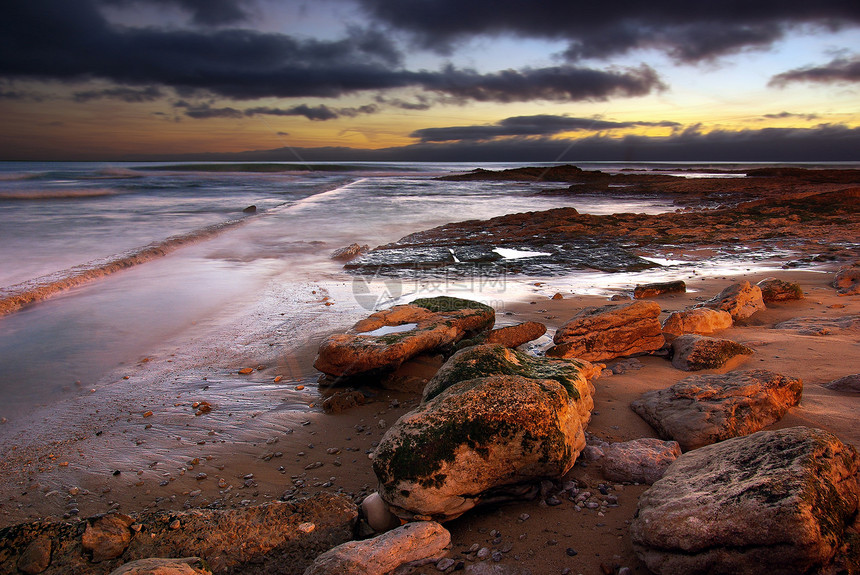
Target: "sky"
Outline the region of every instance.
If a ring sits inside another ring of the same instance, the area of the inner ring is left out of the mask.
[[[860,162],[860,4],[855,0],[667,0],[606,2],[509,0],[27,0],[7,3],[0,21],[0,160],[140,160],[213,159],[311,161],[813,161]]]

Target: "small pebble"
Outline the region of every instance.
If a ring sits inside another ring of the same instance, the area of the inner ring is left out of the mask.
[[[455,561],[450,558],[441,558],[436,564],[436,569],[443,572],[447,570],[455,565]]]
[[[566,550],[567,555],[573,557],[579,554],[578,553],[578,552],[572,548],[570,547],[569,546]]]
[[[491,553],[490,549],[486,547],[483,547],[478,550],[476,555],[479,560],[484,560],[490,557]]]
[[[180,528],[181,527],[181,523],[179,519],[176,519],[169,524],[169,528],[172,530],[176,530]]]
[[[499,562],[502,560],[503,556],[501,552],[497,551],[493,551],[491,557],[494,562]]]

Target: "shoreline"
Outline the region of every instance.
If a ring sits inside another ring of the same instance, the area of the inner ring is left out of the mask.
[[[166,341],[157,351],[111,373],[90,391],[82,389],[71,399],[36,412],[25,421],[8,421],[0,424],[0,447],[6,456],[0,466],[0,528],[37,519],[73,520],[116,510],[124,513],[199,508],[240,508],[285,498],[301,498],[325,491],[343,494],[357,502],[377,489],[368,454],[395,420],[417,404],[421,394],[370,387],[368,403],[338,414],[326,414],[319,408],[326,391],[317,385],[317,373],[312,366],[318,343],[328,334],[344,330],[369,313],[356,299],[353,277],[342,274],[312,282],[303,280],[290,287],[302,296],[303,308],[273,314],[279,303],[293,301],[275,289],[213,334],[201,324],[192,335],[203,342],[183,349],[177,341]],[[814,245],[769,261],[765,269],[756,269],[755,262],[704,271],[710,258],[693,247],[648,245],[637,252],[690,262],[690,268],[660,269],[653,273],[688,282],[688,293],[658,296],[662,316],[714,296],[734,281],[775,277],[798,282],[807,294],[804,300],[776,304],[718,335],[754,348],[755,355],[704,374],[754,368],[768,369],[804,380],[802,403],[766,430],[802,425],[826,428],[848,444],[860,445],[853,413],[856,396],[827,390],[820,384],[860,371],[857,331],[814,336],[773,329],[774,324],[798,317],[832,318],[860,314],[860,297],[839,297],[829,285],[840,263],[808,261],[803,269],[775,269],[812,256]],[[536,500],[482,507],[446,524],[453,537],[448,556],[459,560],[473,544],[506,548],[502,563],[541,573],[599,573],[604,568],[629,567],[633,573],[648,573],[633,551],[627,528],[645,485],[614,485],[619,505],[600,516],[596,510],[575,511],[569,501],[552,508]],[[496,327],[527,321],[546,323],[548,335],[525,346],[538,352],[555,330],[583,307],[607,304],[610,295],[630,291],[638,281],[661,281],[646,273],[573,274],[566,276],[514,276],[498,295]],[[623,373],[597,378],[593,417],[587,431],[606,442],[657,436],[654,430],[630,410],[628,403],[646,391],[667,387],[692,374],[675,369],[665,358],[644,355]],[[563,480],[592,488],[603,482],[599,466],[581,458]],[[427,366],[411,366],[418,378],[429,379],[441,358]],[[437,573],[431,565],[419,568],[415,573]],[[292,332],[307,335],[306,341],[292,341]],[[857,250],[843,245],[841,256]],[[207,401],[211,411],[199,409]]]

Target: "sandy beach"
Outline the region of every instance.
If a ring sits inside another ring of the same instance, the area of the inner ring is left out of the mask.
[[[329,492],[345,494],[358,503],[377,486],[368,456],[390,425],[419,402],[420,393],[365,387],[368,403],[341,413],[325,414],[319,405],[332,390],[319,387],[313,364],[319,342],[331,332],[347,330],[367,310],[338,304],[351,297],[347,285],[307,284],[307,301],[327,314],[307,341],[295,341],[277,330],[277,319],[246,315],[213,340],[222,343],[195,348],[209,354],[210,368],[184,371],[185,352],[166,343],[158,351],[112,373],[114,391],[79,389],[67,408],[39,413],[40,423],[4,422],[0,468],[0,528],[27,521],[83,518],[114,510],[129,513],[152,509],[235,508]],[[821,385],[845,375],[860,373],[860,341],[855,330],[832,329],[813,336],[773,327],[792,318],[831,319],[860,314],[858,296],[839,297],[830,283],[843,261],[810,264],[801,269],[778,269],[785,262],[773,262],[717,275],[667,275],[666,280],[685,280],[688,292],[654,297],[665,316],[710,298],[732,283],[774,277],[799,283],[806,296],[803,300],[775,304],[719,334],[756,350],[711,373],[759,367],[804,380],[803,401],[768,430],[801,425],[827,429],[848,444],[860,445],[854,395],[827,390]],[[577,511],[569,500],[553,507],[534,499],[482,507],[446,524],[454,541],[446,554],[455,560],[476,561],[473,544],[502,551],[501,565],[542,573],[611,573],[624,566],[636,573],[648,573],[634,553],[628,531],[639,496],[648,486],[615,484],[602,479],[600,465],[580,460],[561,482],[575,481],[581,489],[605,490],[617,498],[617,506]],[[596,379],[595,408],[587,432],[606,441],[623,441],[657,435],[628,405],[646,391],[665,388],[690,375],[657,355],[605,362],[609,368],[624,360],[627,369]],[[607,304],[610,296],[629,294],[634,284],[597,286],[588,293],[566,286],[563,276],[507,278],[510,289],[496,300],[496,327],[532,320],[546,324],[549,334],[525,347],[539,354],[555,331],[583,307]],[[415,359],[400,369],[417,381],[430,378],[443,361],[442,356]],[[414,572],[435,573],[435,566],[427,564]],[[675,258],[691,254],[674,247]]]

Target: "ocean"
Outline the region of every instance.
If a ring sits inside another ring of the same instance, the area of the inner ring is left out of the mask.
[[[195,171],[164,163],[5,163],[0,163],[0,371],[0,422],[61,404],[76,395],[110,389],[125,367],[172,354],[171,377],[205,366],[239,364],[289,347],[314,346],[326,333],[347,328],[371,309],[423,295],[458,292],[494,303],[526,292],[529,278],[496,278],[479,286],[458,281],[376,280],[352,276],[328,256],[333,250],[354,243],[380,245],[421,230],[454,221],[488,218],[504,214],[571,206],[584,213],[644,212],[655,213],[675,209],[667,199],[614,196],[569,196],[534,193],[565,186],[559,183],[465,182],[438,181],[434,177],[478,168],[502,169],[522,164],[319,164],[288,166],[286,171]],[[630,282],[631,278],[593,272],[576,272],[547,284],[586,291]],[[678,170],[708,166],[657,164],[578,164],[583,168],[615,172],[630,168],[695,176]],[[678,268],[686,262],[667,259],[657,263]],[[661,273],[651,271],[636,277],[657,278]],[[291,366],[296,373],[307,373],[307,366]]]

